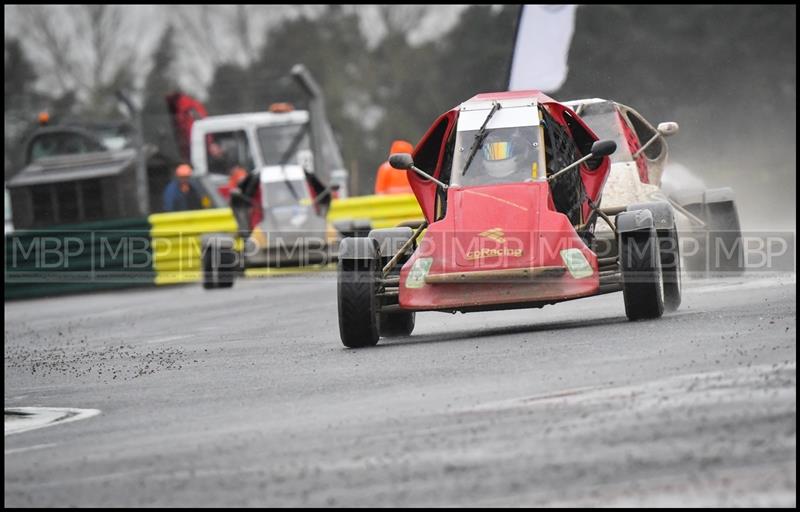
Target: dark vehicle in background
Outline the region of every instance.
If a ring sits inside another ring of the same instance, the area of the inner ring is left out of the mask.
[[[138,152],[135,146],[132,127],[127,123],[65,123],[60,125],[38,127],[26,140],[23,151],[24,167],[6,183],[10,198],[15,229],[35,228],[100,220],[143,216],[161,211],[163,190],[172,177],[176,162],[153,145],[145,144],[142,149],[145,162],[150,208],[145,210],[139,202],[136,194]],[[207,194],[216,194],[199,180],[198,185]]]

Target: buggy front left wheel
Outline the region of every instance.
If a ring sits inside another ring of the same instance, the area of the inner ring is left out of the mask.
[[[349,348],[361,348],[376,345],[380,336],[377,291],[380,268],[378,258],[371,259],[340,260],[338,264],[338,310],[340,337],[343,345]]]

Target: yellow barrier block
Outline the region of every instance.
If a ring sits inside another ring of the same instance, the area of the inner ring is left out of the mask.
[[[200,270],[184,270],[186,271],[174,272],[159,272],[156,274],[155,283],[157,285],[163,285],[178,284],[199,282],[202,278],[202,274]]]
[[[391,227],[403,222],[422,219],[423,215],[415,196],[411,194],[398,194],[394,195],[376,195],[362,196],[333,200],[328,215],[328,220],[333,221],[349,219],[369,219],[375,227]]]
[[[234,233],[237,229],[237,225],[230,208],[222,208],[218,209],[154,214],[148,218],[152,226],[151,235],[157,237],[177,234],[190,235],[202,234],[214,232],[221,232]]]
[[[238,228],[230,208],[213,209],[153,214],[148,218],[152,226],[151,233],[157,285],[193,282],[201,281],[201,238],[206,233],[226,233],[235,234]],[[328,215],[328,222],[351,219],[369,220],[374,228],[394,227],[404,222],[424,219],[423,214],[413,194],[372,195],[333,200]],[[264,276],[320,270],[312,267],[300,269],[248,269],[244,275]],[[238,246],[241,250],[241,239]]]
[[[321,265],[309,265],[302,267],[261,268],[249,268],[245,269],[245,277],[264,277],[277,276],[294,275],[315,272],[323,271],[325,270],[332,271],[336,270],[336,264],[329,264]]]
[[[200,210],[154,214],[149,217],[154,262],[153,266],[156,273],[155,281],[157,285],[196,282],[201,280],[201,238],[206,233],[235,233],[238,228],[230,208],[218,208],[220,209]]]

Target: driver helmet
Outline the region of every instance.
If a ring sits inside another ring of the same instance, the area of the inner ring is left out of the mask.
[[[519,170],[520,166],[524,161],[531,147],[530,143],[517,131],[510,134],[494,131],[487,135],[482,146],[482,151],[485,170],[491,176],[497,178],[506,177]]]

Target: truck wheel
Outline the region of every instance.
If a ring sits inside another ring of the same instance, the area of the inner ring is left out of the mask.
[[[651,227],[649,230],[634,231],[621,234],[619,242],[619,254],[623,286],[623,292],[626,314],[629,320],[650,319],[662,316],[664,308],[664,294],[659,251],[660,246],[655,229]]]
[[[203,289],[214,289],[218,288],[218,276],[217,272],[214,268],[214,262],[213,247],[204,247],[202,259],[202,269]]]
[[[351,348],[359,348],[377,345],[379,337],[379,319],[376,294],[380,269],[379,258],[371,259],[340,260],[338,264],[338,304],[339,326],[341,340],[344,346]]]
[[[219,288],[229,288],[233,287],[236,275],[236,267],[235,269],[237,255],[235,250],[232,246],[228,247],[224,246],[220,247],[218,255],[220,264],[218,270],[218,278]]]
[[[379,323],[380,329],[380,335],[384,337],[391,337],[410,336],[414,330],[415,324],[415,312],[409,312],[381,313]]]
[[[707,232],[703,229],[692,225],[691,231],[683,233],[682,239],[689,244],[687,248],[689,249],[689,253],[684,253],[683,260],[688,275],[692,277],[702,277],[705,273],[707,269]]]
[[[713,273],[719,272],[728,275],[738,275],[744,271],[744,256],[742,235],[737,211],[734,200],[715,203],[710,203],[706,205],[707,216],[706,220],[709,230],[708,240],[709,270]]]
[[[734,200],[706,203],[698,203],[686,206],[689,211],[697,216],[707,224],[704,228],[693,227],[686,237],[693,240],[693,248],[697,248],[693,255],[684,258],[687,270],[693,274],[705,274],[708,270],[712,273],[722,273],[726,275],[737,275],[745,271],[744,260],[744,249],[738,215]]]
[[[677,310],[681,302],[681,295],[682,289],[679,241],[677,229],[674,225],[671,229],[665,230],[658,230],[658,235],[660,250],[660,257],[663,281],[664,295],[664,309],[669,312]]]

